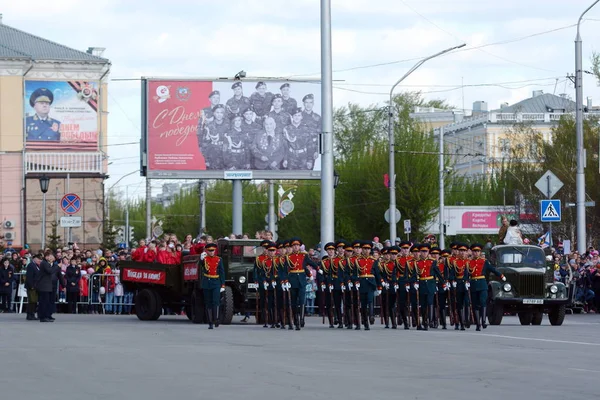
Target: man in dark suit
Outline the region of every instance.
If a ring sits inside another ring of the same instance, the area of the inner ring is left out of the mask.
[[[36,284],[36,288],[39,298],[39,304],[38,315],[41,322],[53,322],[55,318],[52,318],[52,302],[55,300],[52,292],[53,286],[53,281],[61,269],[54,263],[54,256],[51,251],[47,251],[44,255],[44,259],[40,264],[39,276]]]
[[[26,274],[25,287],[27,291],[27,297],[28,301],[27,310],[27,320],[37,320],[36,316],[35,316],[38,299],[38,294],[35,288],[36,282],[39,276],[40,270],[40,264],[43,258],[41,254],[36,254],[32,259],[32,261],[27,265]]]

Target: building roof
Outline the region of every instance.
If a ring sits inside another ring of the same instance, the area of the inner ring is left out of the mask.
[[[53,61],[108,64],[110,60],[81,51],[76,50],[37,36],[22,31],[4,24],[0,22],[0,59],[25,59],[39,61]]]
[[[539,94],[539,95],[526,99],[512,105],[504,107],[500,109],[494,110],[494,112],[509,113],[540,113],[565,112],[570,112],[575,111],[575,102],[567,98],[550,94]]]

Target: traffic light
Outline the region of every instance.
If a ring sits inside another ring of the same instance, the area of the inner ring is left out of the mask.
[[[134,227],[132,226],[130,226],[129,229],[128,242],[132,242],[134,239]]]

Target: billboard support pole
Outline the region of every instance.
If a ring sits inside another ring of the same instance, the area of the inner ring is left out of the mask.
[[[232,180],[233,191],[233,205],[232,220],[233,224],[232,229],[232,233],[236,235],[242,235],[242,208],[243,202],[242,185],[242,181],[238,179]]]
[[[325,243],[334,241],[334,186],[333,131],[332,66],[331,15],[331,0],[321,0],[321,74],[322,84],[321,88],[322,92],[322,125],[321,134],[322,138],[321,161],[321,233],[320,237],[323,250]]]
[[[151,209],[151,185],[150,180],[147,176],[146,179],[146,236],[148,240],[152,240],[152,223],[151,218],[152,220]]]
[[[200,235],[204,234],[206,222],[206,203],[205,190],[206,186],[204,180],[199,180],[199,191],[200,209],[199,232]]]
[[[271,179],[268,183],[268,200],[269,204],[268,213],[268,226],[269,230],[273,233],[273,240],[277,240],[276,228],[275,225],[275,219],[274,188],[274,184]]]
[[[444,213],[445,201],[444,194],[445,196],[445,181],[444,146],[444,127],[440,127],[439,130],[439,232],[439,245],[440,249],[445,249],[445,217]]]

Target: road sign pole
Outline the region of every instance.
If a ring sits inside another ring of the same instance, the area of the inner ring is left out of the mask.
[[[546,178],[547,182],[547,197],[550,201],[551,197],[551,177],[549,174]],[[552,222],[549,222],[549,230],[550,242],[549,246],[552,247],[553,243],[552,234]]]

